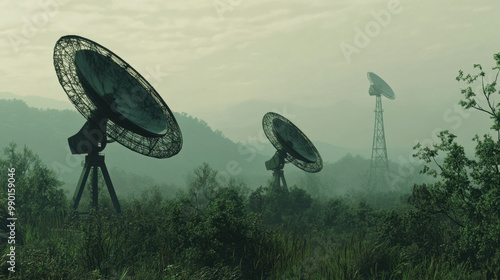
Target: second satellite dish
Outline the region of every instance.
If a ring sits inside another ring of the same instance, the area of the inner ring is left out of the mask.
[[[182,137],[180,129],[170,109],[152,86],[136,71],[128,64],[108,49],[86,38],[71,35],[62,37],[57,42],[54,49],[54,66],[60,83],[71,101],[87,121],[78,133],[68,139],[72,154],[87,154],[82,172],[74,198],[74,209],[76,210],[88,177],[92,169],[93,208],[98,208],[98,167],[101,170],[116,210],[120,213],[120,207],[104,161],[104,156],[99,154],[109,142],[108,137],[128,148],[143,155],[158,158],[166,158],[174,156],[182,149]]]
[[[267,170],[273,170],[273,178],[274,176],[273,188],[280,189],[280,182],[282,180],[284,189],[288,188],[283,173],[284,164],[288,162],[294,164],[299,168],[312,173],[319,172],[323,166],[322,158],[316,148],[303,132],[299,129],[290,121],[277,113],[269,112],[264,115],[262,123],[266,136],[276,149],[277,151],[271,159],[265,163]]]

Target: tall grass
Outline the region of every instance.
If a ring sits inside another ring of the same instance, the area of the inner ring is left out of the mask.
[[[97,212],[68,223],[63,216],[56,215],[45,217],[42,224],[34,221],[20,224],[20,238],[23,242],[16,247],[17,261],[17,271],[14,275],[6,273],[6,260],[7,247],[3,247],[2,261],[0,278],[21,279],[192,279],[200,280],[209,279],[258,279],[273,280],[296,279],[473,279],[498,279],[498,271],[493,267],[488,271],[471,272],[467,264],[455,264],[445,259],[429,256],[421,260],[411,259],[405,248],[365,238],[316,232],[304,235],[296,235],[279,230],[271,231],[256,231],[256,242],[244,246],[242,256],[250,258],[250,269],[243,266],[244,259],[234,266],[219,264],[212,266],[199,266],[195,263],[186,263],[172,245],[167,235],[154,225],[165,223],[161,207],[140,206],[123,210],[129,214],[118,216]],[[234,257],[238,255],[235,248],[232,253]],[[137,212],[142,207],[145,213]],[[135,211],[134,215],[126,211]],[[153,225],[146,229],[145,225]]]
[[[465,264],[454,265],[433,257],[426,258],[420,263],[412,263],[407,260],[402,249],[396,246],[390,246],[386,243],[378,245],[354,238],[347,240],[336,240],[326,235],[311,235],[303,237],[288,237],[284,235],[278,235],[276,241],[284,249],[283,256],[274,256],[277,262],[273,275],[270,279],[282,280],[289,279],[391,279],[433,279],[437,280],[446,279],[488,279],[485,272],[470,273]]]

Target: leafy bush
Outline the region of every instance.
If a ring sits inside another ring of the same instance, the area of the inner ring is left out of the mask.
[[[11,143],[8,147],[4,149],[4,157],[0,158],[0,169],[4,171],[0,173],[0,182],[7,182],[8,176],[7,170],[12,167],[15,168],[15,201],[16,217],[23,222],[32,222],[39,221],[44,217],[51,215],[64,215],[67,206],[65,196],[63,190],[59,188],[63,184],[57,178],[52,170],[42,163],[39,157],[29,149],[25,147],[19,152],[15,143]],[[3,198],[7,197],[7,188],[0,188],[0,196]],[[7,206],[3,203],[1,207]]]
[[[470,264],[473,269],[480,269],[487,270],[489,279],[498,276],[500,264],[500,169],[500,104],[493,101],[494,96],[500,93],[497,89],[497,81],[500,71],[500,53],[493,55],[497,65],[492,68],[495,72],[495,80],[489,83],[484,78],[486,74],[480,64],[473,65],[480,71],[476,75],[465,74],[460,70],[457,79],[470,85],[480,81],[480,92],[476,92],[469,86],[461,90],[464,99],[459,102],[466,109],[475,109],[490,116],[493,123],[491,128],[498,139],[493,139],[490,134],[485,134],[482,138],[476,135],[474,139],[476,143],[475,157],[471,158],[467,156],[463,147],[455,141],[456,136],[445,130],[439,134],[440,142],[430,147],[416,146],[417,152],[416,156],[428,163],[434,163],[437,169],[430,168],[427,164],[422,171],[440,180],[434,183],[414,186],[410,201],[420,211],[420,215],[435,214],[444,216],[454,224],[458,233],[446,239],[451,247],[459,248],[453,252],[449,251],[449,255],[454,261]],[[444,158],[437,157],[444,152]]]

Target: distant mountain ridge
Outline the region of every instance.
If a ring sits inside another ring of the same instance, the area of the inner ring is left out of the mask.
[[[340,146],[336,146],[322,141],[312,141],[321,154],[324,161],[334,163],[347,154],[356,155],[360,155],[367,158],[371,157],[371,137],[365,140],[367,145],[365,148],[348,148]],[[70,101],[63,101],[37,96],[22,96],[11,93],[4,92],[0,92],[0,99],[18,99],[23,101],[30,107],[42,109],[52,109],[76,111]],[[233,110],[226,111],[223,115],[233,115],[244,110],[262,111],[262,115],[270,108],[274,108],[277,112],[282,113],[286,116],[290,111],[293,120],[300,111],[299,108],[280,108],[277,103],[265,102],[265,106],[259,102],[254,100],[250,100],[239,105]],[[395,159],[401,155],[406,156],[412,152],[407,148],[388,146],[389,157]],[[275,151],[271,144],[267,141],[264,143],[258,143],[257,147],[263,146],[263,149],[256,149],[256,152],[267,157],[272,155]],[[239,119],[237,128],[233,127],[232,129],[248,129],[248,121],[246,124],[243,120]],[[239,146],[244,145],[253,145],[250,143],[238,143]],[[218,130],[213,130],[217,133],[222,133]],[[203,123],[207,123],[203,120],[198,120]],[[307,131],[315,131],[310,128]]]
[[[28,106],[41,109],[48,109],[69,110],[75,110],[72,104],[68,101],[63,101],[50,98],[47,98],[39,96],[22,96],[7,92],[0,92],[0,99],[4,99],[9,100],[16,99],[24,101]]]
[[[107,165],[109,169],[117,168],[143,176],[151,177],[158,182],[162,182],[180,185],[185,183],[188,174],[195,168],[204,162],[208,162],[213,168],[229,175],[242,176],[260,176],[265,179],[268,175],[264,167],[265,156],[257,155],[252,161],[248,161],[242,153],[238,151],[238,145],[225,137],[219,132],[215,132],[203,121],[184,114],[174,113],[183,133],[183,147],[179,154],[171,158],[165,159],[156,159],[140,155],[116,143],[109,144],[104,151]],[[0,100],[0,128],[3,132],[0,136],[0,147],[6,147],[12,140],[21,147],[25,145],[37,153],[46,164],[57,172],[66,183],[74,184],[79,177],[82,167],[83,156],[71,154],[67,143],[67,138],[75,134],[83,126],[85,119],[75,110],[38,109],[30,107],[21,100],[13,99],[9,100]]]
[[[256,148],[250,143],[236,143],[225,137],[221,131],[214,131],[205,121],[192,117],[185,113],[174,113],[183,134],[183,147],[178,155],[167,159],[155,159],[138,154],[116,143],[109,144],[104,151],[108,168],[118,194],[135,189],[141,189],[157,184],[183,186],[190,180],[189,176],[193,170],[204,162],[208,163],[224,177],[232,176],[248,183],[251,188],[267,184],[273,173],[265,169],[264,163],[276,152],[270,143],[258,143],[260,148]],[[86,121],[76,110],[39,109],[31,107],[21,100],[9,98],[8,100],[0,99],[0,130],[0,148],[5,148],[12,140],[20,147],[27,146],[37,154],[65,183],[65,188],[72,194],[82,170],[84,155],[71,155],[66,139],[76,133]],[[369,154],[370,149],[357,150],[338,147],[319,141],[314,143],[321,154],[326,168],[318,174],[308,174],[289,164],[284,169],[290,186],[304,182],[304,178],[323,178],[326,183],[347,172],[338,172],[330,167],[347,155]],[[347,176],[345,180],[351,180]]]

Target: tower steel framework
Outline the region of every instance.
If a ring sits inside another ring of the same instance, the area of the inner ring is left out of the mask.
[[[372,150],[371,162],[370,173],[369,186],[372,186],[373,182],[376,182],[379,174],[379,170],[383,170],[388,171],[388,160],[384,129],[383,114],[381,95],[377,95],[376,98],[375,119],[373,139]]]

